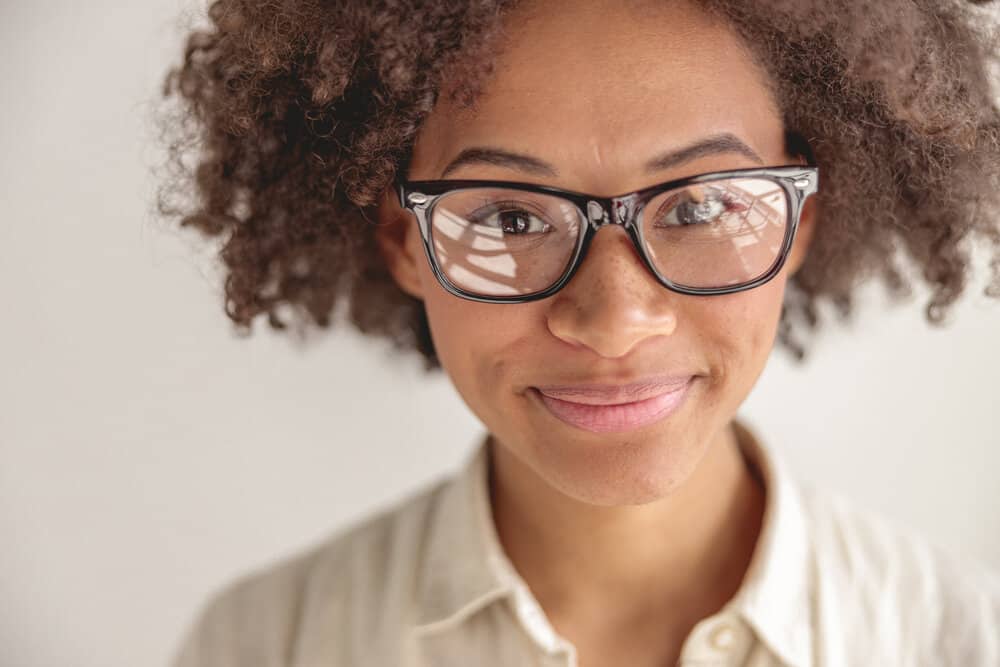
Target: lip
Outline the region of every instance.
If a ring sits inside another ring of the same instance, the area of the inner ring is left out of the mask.
[[[600,385],[594,384],[533,387],[532,392],[552,415],[563,422],[580,429],[596,433],[623,432],[638,429],[666,418],[678,410],[683,404],[697,376],[670,376],[650,379],[625,385]]]

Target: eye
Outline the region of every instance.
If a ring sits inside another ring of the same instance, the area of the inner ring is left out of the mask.
[[[472,223],[498,229],[506,235],[519,235],[543,233],[550,231],[552,227],[544,219],[530,210],[530,205],[511,201],[504,201],[489,204],[470,213],[465,217]]]
[[[726,214],[745,211],[747,207],[729,196],[722,190],[707,188],[699,191],[692,189],[677,194],[667,199],[658,209],[655,218],[655,226],[662,227],[700,225],[718,223]]]

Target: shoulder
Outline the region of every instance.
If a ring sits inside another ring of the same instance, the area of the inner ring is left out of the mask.
[[[308,655],[322,655],[329,665],[351,664],[357,648],[350,645],[394,628],[385,626],[401,624],[407,596],[411,593],[425,529],[442,492],[450,480],[442,479],[334,534],[318,544],[243,575],[217,590],[204,602],[175,654],[174,667],[231,667],[251,665],[275,667],[308,662]],[[340,630],[332,637],[331,628]]]
[[[814,610],[822,642],[849,642],[858,659],[870,660],[877,655],[896,664],[928,665],[947,664],[1000,664],[1000,572],[974,560],[932,544],[911,530],[874,512],[857,507],[845,497],[803,486],[802,496],[813,554]]]

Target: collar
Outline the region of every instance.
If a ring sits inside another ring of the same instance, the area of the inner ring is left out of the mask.
[[[508,598],[521,617],[524,609],[533,619],[528,628],[541,645],[556,651],[562,643],[546,621],[528,588],[503,551],[492,518],[489,495],[489,455],[487,435],[468,458],[459,473],[443,489],[429,521],[425,555],[418,576],[416,633],[426,634],[459,626],[465,619],[491,603]],[[736,420],[737,439],[745,459],[759,475],[767,491],[761,533],[740,589],[724,607],[744,620],[773,653],[791,667],[812,667],[813,647],[809,578],[810,552],[805,514],[799,492],[780,457],[765,447],[746,426]]]
[[[735,420],[735,428],[740,448],[747,462],[758,474],[766,490],[765,510],[761,530],[751,561],[739,590],[725,606],[735,612],[754,629],[759,638],[789,667],[813,667],[813,646],[810,566],[812,555],[808,535],[808,524],[800,492],[792,478],[783,459],[764,445],[746,425]]]
[[[418,589],[417,632],[421,634],[453,627],[489,603],[513,593],[519,578],[501,546],[492,517],[489,495],[489,438],[487,434],[468,458],[459,472],[443,489],[430,521],[425,557],[419,572]]]

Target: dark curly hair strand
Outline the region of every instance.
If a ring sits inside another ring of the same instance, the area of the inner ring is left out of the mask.
[[[180,118],[167,127],[175,178],[161,191],[160,211],[223,242],[221,255],[226,271],[226,314],[245,332],[260,313],[277,329],[329,326],[338,301],[347,301],[349,319],[362,331],[387,337],[401,347],[419,350],[431,368],[437,364],[422,304],[397,288],[378,256],[373,233],[374,209],[383,190],[406,165],[419,127],[442,93],[463,105],[472,104],[492,71],[493,40],[502,39],[502,19],[514,1],[217,0],[209,8],[210,28],[189,35],[182,63],[168,74],[164,94],[180,103]],[[814,329],[820,320],[817,305],[826,298],[845,316],[851,312],[853,290],[862,280],[881,279],[895,297],[907,296],[910,283],[899,261],[912,262],[931,291],[927,319],[939,324],[966,287],[970,263],[968,238],[984,239],[991,253],[993,276],[987,295],[1000,298],[1000,119],[989,77],[1000,43],[985,12],[972,0],[700,0],[699,5],[733,24],[757,62],[770,72],[794,152],[813,153],[824,174],[818,201],[821,222],[805,265],[790,281],[778,339],[801,359],[805,351],[796,332]],[[194,192],[194,205],[181,205],[170,195],[179,188]]]

